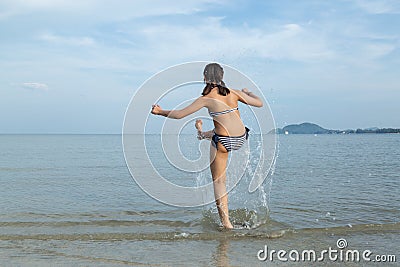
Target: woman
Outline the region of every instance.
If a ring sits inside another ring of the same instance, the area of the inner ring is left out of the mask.
[[[217,207],[221,221],[224,227],[231,229],[233,227],[229,219],[228,204],[228,198],[226,190],[226,171],[228,155],[229,151],[239,149],[247,139],[249,130],[242,122],[238,108],[238,101],[252,106],[259,107],[263,106],[261,99],[246,89],[241,90],[228,89],[223,81],[223,69],[218,63],[211,63],[206,66],[203,73],[206,85],[201,96],[188,106],[179,110],[164,110],[157,104],[152,106],[152,114],[159,115],[174,119],[181,119],[199,110],[205,106],[208,110],[210,115],[213,119],[214,126],[214,130],[207,132],[202,132],[202,120],[197,120],[195,125],[198,131],[198,139],[207,138],[211,139],[210,154],[210,167],[213,181],[215,198]]]

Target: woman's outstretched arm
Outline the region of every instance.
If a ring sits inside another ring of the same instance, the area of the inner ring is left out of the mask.
[[[159,115],[174,119],[180,119],[185,117],[199,110],[204,107],[205,107],[205,101],[203,97],[200,97],[196,99],[196,100],[186,107],[182,109],[178,110],[163,110],[160,106],[156,104],[152,106],[152,110],[151,113],[155,115]]]
[[[262,107],[263,105],[263,103],[261,99],[257,96],[251,92],[246,88],[241,90],[234,90],[234,91],[238,97],[240,102],[245,103],[245,104],[257,107]]]

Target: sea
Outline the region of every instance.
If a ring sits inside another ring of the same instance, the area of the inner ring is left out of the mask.
[[[0,266],[398,266],[400,261],[400,134],[277,135],[276,158],[267,178],[257,191],[249,193],[246,186],[239,186],[229,193],[230,217],[236,228],[230,231],[221,228],[214,204],[194,207],[182,207],[166,204],[145,193],[132,176],[126,163],[121,135],[62,134],[4,135],[0,136]],[[202,181],[211,182],[211,175],[206,169],[200,177],[193,173],[187,177],[176,174],[176,168],[160,162],[163,171],[187,186],[195,186]],[[199,142],[194,135],[185,137],[185,150],[197,150]],[[157,151],[158,142],[147,142],[148,151]],[[141,174],[151,173],[145,167],[137,164]],[[163,158],[153,156],[154,166]],[[148,138],[160,138],[156,134]],[[228,168],[236,168],[234,163]]]

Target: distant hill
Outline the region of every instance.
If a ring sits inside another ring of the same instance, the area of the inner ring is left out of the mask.
[[[329,132],[329,130],[327,129],[325,129],[320,126],[316,124],[310,123],[300,123],[302,124],[297,124],[285,126],[282,130],[282,133],[295,134],[325,134]]]
[[[277,134],[326,134],[331,133],[332,130],[326,129],[316,124],[305,122],[306,123],[288,125],[282,128],[277,128],[276,131]]]
[[[274,133],[281,134],[347,134],[356,133],[354,134],[363,133],[400,133],[400,129],[388,128],[382,128],[372,127],[372,128],[352,130],[353,129],[341,130],[336,130],[326,129],[316,124],[305,122],[306,123],[288,125],[282,128],[276,128]],[[271,131],[273,134],[274,130]]]

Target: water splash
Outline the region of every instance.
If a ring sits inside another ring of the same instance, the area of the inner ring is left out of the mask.
[[[263,151],[261,135],[252,135],[249,144],[246,144],[239,150],[231,152],[231,154],[236,153],[234,156],[230,155],[230,162],[227,171],[227,186],[229,185],[230,177],[234,177],[238,175],[243,175],[240,181],[229,194],[229,200],[230,219],[235,228],[239,227],[240,229],[247,228],[256,228],[266,223],[269,217],[269,204],[273,178],[275,170],[276,158],[274,159],[272,168],[267,178],[258,188],[256,191],[249,193],[248,186],[255,175],[267,175],[264,173],[256,172],[258,161],[257,155]],[[221,225],[217,209],[214,203],[203,207],[203,223],[206,227]],[[208,173],[202,172],[197,177],[197,185],[201,185],[211,180],[211,174],[208,170]],[[240,164],[238,162],[246,160],[248,164]]]

